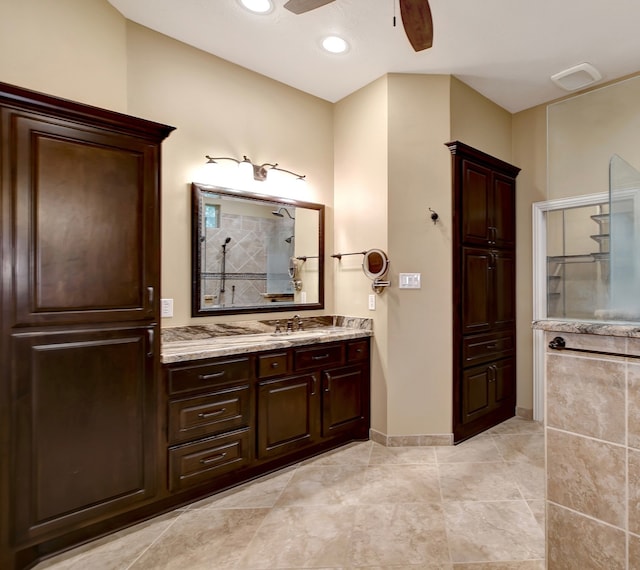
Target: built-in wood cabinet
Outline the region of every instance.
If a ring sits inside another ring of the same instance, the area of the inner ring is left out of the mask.
[[[174,494],[189,492],[191,497],[202,496],[353,440],[368,438],[370,419],[370,374],[369,363],[370,341],[368,337],[240,355],[164,365],[167,411],[168,491]]]
[[[39,558],[99,534],[111,526],[110,520],[152,501],[160,488],[158,469],[159,273],[159,188],[160,144],[173,128],[6,85],[0,83],[0,195],[2,263],[0,362],[0,448],[0,568],[26,568]]]
[[[518,168],[460,142],[446,143],[452,153],[453,203],[453,420],[454,442],[462,441],[514,415],[516,398],[515,333],[516,316],[515,295],[516,264],[515,249],[516,228],[515,224],[516,182]]]

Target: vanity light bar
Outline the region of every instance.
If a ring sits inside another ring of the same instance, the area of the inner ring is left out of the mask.
[[[230,157],[212,157],[208,155],[204,155],[207,160],[205,164],[212,165],[217,165],[219,160],[227,160],[235,162],[240,169],[245,169],[248,171],[252,171],[254,180],[259,181],[266,181],[269,170],[274,170],[287,173],[293,176],[298,180],[304,182],[306,178],[306,175],[302,175],[286,169],[279,167],[278,163],[271,163],[255,164],[244,154],[242,160]]]

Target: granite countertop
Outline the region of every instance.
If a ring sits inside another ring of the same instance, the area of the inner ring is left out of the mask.
[[[546,331],[612,336],[640,338],[640,323],[618,323],[591,321],[573,321],[551,320],[535,320],[532,325],[534,329]]]
[[[162,329],[161,363],[172,363],[293,347],[297,346],[318,344],[373,336],[371,319],[352,317],[328,317],[301,318],[302,330],[291,333],[284,332],[274,334],[276,319],[268,321],[244,321],[211,325],[199,325]],[[287,319],[279,319],[281,329],[285,332]]]

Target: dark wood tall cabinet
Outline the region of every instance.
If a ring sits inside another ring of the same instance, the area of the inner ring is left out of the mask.
[[[446,143],[452,154],[453,193],[453,429],[455,442],[462,441],[515,415],[516,395],[516,331],[515,282],[516,278],[515,235],[515,202],[516,178],[520,169],[458,141]]]
[[[152,501],[163,482],[158,480],[160,462],[158,436],[159,323],[159,173],[161,141],[172,131],[171,127],[67,101],[0,83],[0,195],[2,275],[1,289],[0,480],[0,568],[27,568],[31,561],[89,537],[101,523],[107,529],[109,519]]]

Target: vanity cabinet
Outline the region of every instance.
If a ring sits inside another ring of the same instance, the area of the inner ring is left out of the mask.
[[[159,194],[160,144],[173,128],[6,85],[0,83],[0,185],[2,280],[1,288],[0,385],[0,568],[26,568],[35,560],[136,520],[130,512],[153,501],[159,490],[158,462],[159,282]]]
[[[247,356],[220,360],[203,364],[172,367],[167,372],[168,410],[167,419],[168,467],[168,490],[174,492],[207,481],[220,474],[224,474],[249,464],[252,458],[251,446],[253,397],[251,382],[251,361]]]
[[[515,269],[515,191],[518,168],[460,142],[446,143],[452,153],[453,197],[453,297],[454,302],[453,329],[453,421],[454,441],[458,443],[515,415],[516,396]]]
[[[370,411],[369,337],[239,355],[164,365],[167,408],[167,446],[168,492],[173,494],[201,488],[202,495],[230,486],[352,440],[368,438]]]

